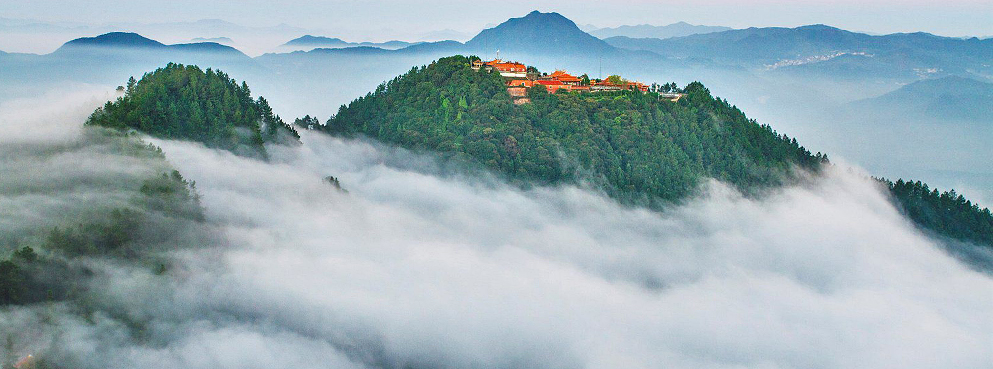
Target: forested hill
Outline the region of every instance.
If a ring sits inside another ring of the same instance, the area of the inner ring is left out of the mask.
[[[919,181],[905,181],[901,179],[894,182],[883,179],[879,181],[887,185],[896,202],[909,217],[922,228],[944,236],[988,246],[993,246],[993,215],[988,208],[981,208],[953,190],[941,192],[937,189],[932,189],[926,184]]]
[[[122,96],[98,109],[87,120],[86,125],[95,125],[124,130],[132,129],[162,138],[191,140],[203,143],[209,147],[229,150],[240,155],[267,158],[264,142],[280,143],[297,142],[299,137],[296,131],[273,113],[265,98],[252,99],[247,83],[238,84],[224,73],[210,69],[204,71],[197,67],[171,63],[165,67],[146,74],[138,81],[130,78]]]
[[[660,99],[653,93],[623,92],[587,94],[565,93],[550,94],[539,88],[529,89],[530,104],[514,105],[499,74],[470,69],[470,57],[454,56],[441,59],[425,67],[419,67],[380,86],[373,92],[343,107],[323,127],[332,134],[348,136],[362,134],[410,148],[430,149],[475,161],[520,180],[556,183],[589,180],[601,183],[608,193],[622,201],[646,203],[654,207],[686,197],[707,177],[720,179],[748,193],[792,180],[797,170],[816,171],[827,159],[819,154],[813,155],[791,139],[751,120],[725,100],[714,98],[702,84],[695,82],[685,88],[686,96],[677,102]]]

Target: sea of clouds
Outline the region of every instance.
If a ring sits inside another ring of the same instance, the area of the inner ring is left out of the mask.
[[[177,246],[167,275],[155,276],[146,268],[97,261],[91,303],[101,308],[83,315],[67,303],[0,309],[0,334],[17,333],[16,355],[44,352],[50,360],[68,367],[217,368],[519,368],[983,368],[993,361],[993,278],[952,258],[889,203],[883,188],[857,171],[834,167],[808,182],[751,199],[718,182],[707,183],[701,196],[661,213],[617,204],[594,189],[567,186],[520,189],[478,170],[454,169],[431,156],[360,140],[346,140],[303,131],[303,146],[270,148],[273,160],[263,162],[185,142],[149,140],[163,149],[169,162],[197,184],[207,216],[202,244]],[[57,117],[58,126],[78,130],[88,100],[72,96],[24,114],[3,104],[0,122],[33,121],[27,115]],[[338,191],[322,178],[335,175],[347,192]],[[70,202],[67,197],[51,194],[51,203]],[[109,159],[104,167],[105,171],[121,164]]]

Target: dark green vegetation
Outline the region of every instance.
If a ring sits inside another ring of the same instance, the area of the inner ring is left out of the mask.
[[[989,246],[993,246],[993,215],[988,208],[981,208],[953,190],[941,192],[937,189],[930,189],[926,183],[900,180],[893,182],[884,179],[880,181],[887,185],[896,201],[910,219],[923,228],[943,236]]]
[[[175,250],[181,243],[177,240],[190,237],[196,233],[190,230],[205,219],[194,183],[183,178],[178,171],[172,170],[145,178],[135,177],[115,179],[113,185],[98,184],[107,190],[107,199],[97,199],[95,209],[88,205],[64,204],[68,219],[53,222],[54,226],[36,225],[27,229],[0,231],[1,247],[8,253],[0,255],[0,306],[4,305],[84,299],[94,272],[88,262],[97,260],[148,269],[151,273],[162,274],[168,263],[161,253]],[[139,162],[158,167],[165,162],[160,149],[129,136],[102,129],[89,134],[88,145],[110,147],[106,153],[131,162]],[[87,178],[75,186],[86,187],[88,183],[100,183],[98,178]],[[65,201],[71,201],[82,192],[65,195]],[[120,195],[125,197],[120,201],[108,199]],[[50,201],[64,201],[58,197]],[[15,193],[5,193],[15,198]],[[46,196],[40,192],[34,196]]]
[[[246,156],[268,157],[263,144],[269,142],[285,143],[299,140],[297,132],[273,113],[267,101],[261,97],[254,100],[246,83],[239,85],[224,73],[210,69],[204,71],[197,67],[170,63],[165,67],[144,75],[140,81],[129,80],[124,96],[96,110],[87,121],[86,125],[94,125],[123,130],[134,129],[154,136],[171,139],[186,139],[203,143],[209,147],[224,149]]]
[[[103,178],[113,173],[94,174],[76,187],[86,188],[90,182],[108,193],[107,199],[83,206],[52,227],[34,226],[16,231],[0,232],[0,246],[12,254],[0,256],[0,304],[21,304],[82,298],[92,271],[83,261],[94,259],[126,261],[125,266],[143,265],[158,273],[166,272],[166,264],[160,254],[176,247],[181,236],[187,246],[196,233],[194,225],[205,219],[194,184],[164,163],[165,157],[160,149],[137,139],[128,131],[135,130],[163,138],[192,140],[247,156],[268,157],[263,143],[283,143],[300,142],[298,133],[274,114],[264,98],[253,99],[246,83],[239,85],[222,72],[171,63],[137,80],[130,79],[123,96],[97,109],[85,123],[91,128],[78,145],[47,150],[81,150],[79,156],[94,150],[117,160],[158,172],[147,177]],[[52,155],[43,150],[39,155]]]
[[[429,149],[471,159],[516,179],[546,183],[576,182],[584,180],[599,182],[611,195],[626,201],[646,201],[653,206],[683,198],[693,191],[704,177],[717,178],[750,193],[764,187],[782,184],[794,177],[796,169],[815,171],[828,159],[820,154],[812,155],[797,142],[749,119],[739,110],[724,100],[714,98],[701,83],[692,83],[685,88],[688,95],[677,103],[658,99],[658,95],[627,92],[592,94],[566,93],[550,94],[539,88],[529,89],[530,104],[514,105],[499,74],[471,70],[468,57],[455,56],[440,59],[428,66],[417,68],[378,87],[375,91],[344,106],[327,123],[325,129],[333,134],[350,135],[362,134],[410,148]]]

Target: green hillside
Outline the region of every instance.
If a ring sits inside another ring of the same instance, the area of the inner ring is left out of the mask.
[[[425,67],[420,67],[379,86],[375,91],[344,106],[323,127],[332,134],[350,136],[361,134],[410,148],[434,150],[480,163],[516,179],[544,183],[591,181],[601,184],[609,194],[626,202],[645,202],[654,206],[681,199],[693,192],[705,177],[718,178],[748,193],[790,181],[797,169],[816,171],[827,158],[819,154],[813,155],[793,140],[751,120],[725,100],[714,98],[702,84],[695,82],[685,87],[686,96],[676,103],[640,92],[567,93],[550,94],[539,88],[529,89],[530,104],[514,105],[499,74],[472,70],[469,66],[470,57],[454,56],[441,59]]]
[[[204,71],[197,67],[171,63],[165,67],[146,74],[137,83],[132,77],[128,83],[123,96],[95,111],[87,120],[86,125],[95,125],[124,130],[134,129],[156,137],[191,140],[203,143],[209,147],[224,149],[246,156],[267,157],[263,143],[296,141],[300,138],[296,131],[273,114],[268,102],[263,98],[253,99],[246,83],[239,85],[224,73],[210,69]]]
[[[941,192],[937,189],[932,189],[926,184],[919,181],[905,181],[901,179],[894,182],[883,179],[897,203],[907,216],[922,228],[944,236],[988,246],[993,246],[993,215],[988,208],[981,208],[953,190]]]
[[[60,301],[75,301],[85,310],[93,305],[88,299],[95,273],[90,263],[96,261],[141,269],[156,274],[163,274],[169,266],[167,254],[189,245],[189,240],[202,236],[198,230],[205,217],[195,185],[170,166],[161,150],[132,136],[100,128],[86,129],[83,139],[71,145],[52,145],[20,152],[20,158],[37,163],[41,170],[49,169],[45,159],[54,156],[91,156],[98,153],[106,163],[129,163],[128,170],[120,174],[89,168],[81,170],[57,195],[44,186],[40,186],[22,178],[0,178],[0,196],[14,200],[29,197],[47,198],[50,203],[35,210],[42,211],[46,206],[58,207],[61,215],[20,222],[7,222],[11,226],[0,229],[0,306]],[[15,161],[0,163],[0,169],[17,169]],[[30,212],[24,210],[24,216],[30,218]]]

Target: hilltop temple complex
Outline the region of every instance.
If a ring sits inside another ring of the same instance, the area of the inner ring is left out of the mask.
[[[612,76],[605,79],[591,79],[584,74],[578,77],[561,70],[557,70],[550,74],[538,72],[535,68],[526,66],[525,64],[497,59],[486,61],[479,59],[474,59],[471,66],[473,70],[497,71],[505,80],[509,94],[514,98],[515,103],[519,104],[528,102],[527,95],[527,90],[536,86],[542,86],[552,93],[577,91],[575,92],[638,91],[643,93],[656,92],[656,85],[650,86],[640,82],[624,80],[617,76]],[[676,101],[683,95],[678,93],[664,93],[659,96],[672,101]]]

